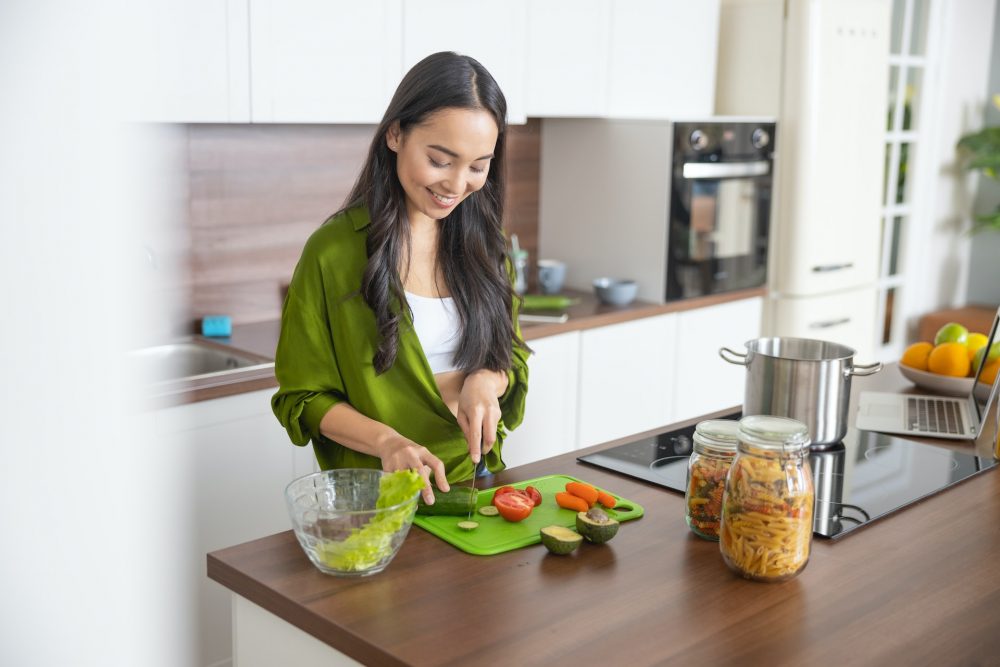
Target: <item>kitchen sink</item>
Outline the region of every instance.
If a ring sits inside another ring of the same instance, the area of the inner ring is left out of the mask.
[[[188,382],[201,380],[222,379],[234,375],[273,367],[274,363],[271,359],[201,338],[192,337],[170,343],[139,349],[129,353],[130,365],[135,377],[144,383],[160,386],[169,383]]]

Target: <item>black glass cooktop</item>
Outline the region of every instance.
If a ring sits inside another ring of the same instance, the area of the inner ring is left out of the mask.
[[[836,539],[914,502],[934,494],[981,472],[997,466],[997,461],[876,432],[855,430],[852,426],[841,443],[822,450],[814,450],[809,454],[816,492],[814,534]],[[580,457],[579,461],[642,479],[681,493],[685,492],[687,464],[693,445],[694,425]],[[724,418],[738,419],[741,414],[735,413]]]

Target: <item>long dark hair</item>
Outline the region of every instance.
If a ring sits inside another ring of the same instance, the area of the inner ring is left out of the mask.
[[[365,162],[343,208],[366,205],[371,221],[367,243],[368,262],[362,279],[361,294],[375,315],[380,340],[372,361],[378,375],[391,368],[397,355],[402,309],[408,307],[398,270],[410,251],[410,233],[406,215],[405,193],[397,177],[396,154],[386,146],[386,133],[397,122],[402,134],[426,121],[433,113],[450,108],[484,110],[490,113],[498,126],[498,137],[484,187],[459,203],[441,223],[436,258],[461,320],[462,333],[454,361],[464,372],[483,368],[495,371],[510,369],[515,330],[511,316],[514,294],[510,282],[505,238],[502,229],[505,189],[506,100],[495,80],[477,60],[451,52],[440,52],[422,59],[403,77],[376,131]],[[515,344],[526,347],[520,338]]]

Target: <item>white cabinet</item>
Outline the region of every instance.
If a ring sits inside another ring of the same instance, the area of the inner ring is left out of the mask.
[[[122,3],[122,12],[124,57],[117,62],[129,94],[121,96],[125,103],[122,116],[130,120],[160,122],[248,122],[250,118],[250,93],[247,55],[249,34],[247,0],[157,0],[153,2]]]
[[[673,375],[674,416],[676,420],[685,420],[730,407],[743,405],[746,368],[727,363],[718,355],[718,350],[724,346],[742,353],[746,342],[760,336],[762,316],[763,298],[756,297],[678,313],[676,344],[676,364]]]
[[[611,27],[609,78],[609,116],[617,118],[650,118],[669,119],[711,115],[714,110],[719,14],[719,0],[612,0],[613,13]]]
[[[580,332],[574,331],[538,339],[527,341],[533,352],[529,359],[529,389],[526,401],[524,422],[506,437],[503,450],[503,458],[508,467],[518,466],[574,450],[576,446],[578,382],[579,368]]]
[[[530,2],[528,8],[527,39],[526,107],[528,117],[590,117],[606,115],[608,107],[608,69],[612,4],[609,0],[545,0]]]
[[[355,123],[379,123],[402,74],[402,0],[370,0],[362,3],[340,0],[250,0],[250,70],[252,74],[252,112],[254,122]]]
[[[270,389],[163,409],[153,414],[155,450],[149,457],[158,463],[146,473],[155,474],[160,465],[173,470],[174,477],[188,480],[184,487],[174,489],[173,503],[179,508],[178,520],[162,527],[184,566],[177,578],[177,595],[188,602],[181,621],[188,626],[185,634],[191,637],[189,664],[207,665],[226,660],[232,655],[229,591],[205,577],[205,553],[289,529],[291,525],[284,504],[283,489],[293,478],[314,471],[315,465],[311,447],[301,448],[291,445],[286,433],[272,413],[269,402],[274,390]],[[135,446],[148,446],[148,442],[138,439]]]
[[[483,0],[411,0],[405,3],[403,21],[403,72],[407,71],[415,64],[431,53],[449,50],[473,57],[487,69],[502,89],[508,105],[508,120],[513,123],[524,123],[526,119],[524,90],[526,38],[526,0],[510,0],[500,3]]]
[[[806,297],[769,297],[765,306],[764,335],[809,338],[829,341],[849,346],[856,351],[855,363],[869,363],[875,360],[876,314],[877,309],[876,290],[873,286],[825,295]]]
[[[782,58],[785,0],[722,0],[719,27],[715,112],[720,115],[764,116],[776,118],[780,115]]]
[[[578,436],[579,447],[589,446],[668,424],[674,419],[671,412],[677,318],[676,314],[665,314],[587,330],[581,333]]]

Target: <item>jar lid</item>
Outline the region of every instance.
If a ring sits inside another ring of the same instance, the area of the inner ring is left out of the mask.
[[[793,451],[808,447],[810,440],[807,426],[802,422],[790,418],[766,415],[751,415],[742,418],[739,422],[739,438],[756,446]]]
[[[734,454],[737,450],[739,431],[739,423],[733,420],[715,419],[701,421],[696,425],[693,439],[696,446],[700,445],[704,448],[728,454]]]

